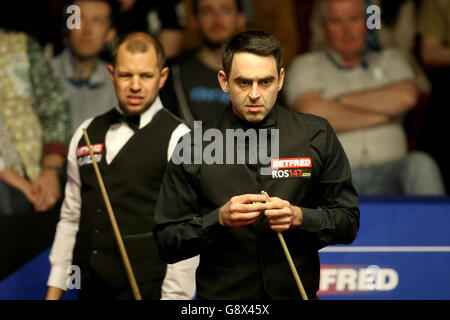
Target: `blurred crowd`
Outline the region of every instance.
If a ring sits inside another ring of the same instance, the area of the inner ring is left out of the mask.
[[[279,99],[281,103],[305,113],[314,113],[327,119],[335,130],[349,158],[358,192],[363,195],[445,195],[450,188],[450,169],[447,165],[446,144],[450,136],[446,129],[450,99],[445,84],[450,75],[450,1],[446,0],[191,0],[118,0],[114,1],[88,0],[11,1],[0,14],[0,211],[5,214],[29,211],[31,206],[37,211],[49,210],[61,201],[64,182],[64,164],[68,143],[74,131],[85,119],[105,112],[117,104],[115,93],[107,70],[112,44],[129,31],[146,31],[158,36],[164,48],[171,70],[169,78],[160,95],[165,107],[192,126],[194,120],[208,120],[219,115],[229,103],[228,96],[221,91],[217,79],[217,72],[221,67],[221,45],[233,35],[243,30],[260,29],[277,36],[282,45],[286,82]],[[76,22],[76,11],[66,10],[76,4],[80,10],[81,29],[71,28],[67,21]],[[398,183],[384,184],[383,176],[398,176]]]

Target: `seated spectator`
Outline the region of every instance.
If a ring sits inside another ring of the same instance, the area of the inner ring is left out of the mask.
[[[298,54],[299,46],[299,39],[297,19],[294,1],[290,0],[277,1],[271,0],[238,0],[246,17],[246,30],[262,30],[274,35],[279,38],[283,49],[282,55],[283,59],[283,65],[288,66],[294,56]],[[191,8],[193,0],[183,0],[186,4],[186,9],[187,21],[183,45],[186,50],[190,50],[199,46],[203,42],[197,30],[197,24],[195,14]]]
[[[417,99],[417,90],[412,70],[398,51],[393,49],[374,51],[367,48],[367,33],[365,13],[365,2],[361,0],[324,0],[321,6],[322,29],[327,43],[327,49],[303,55],[295,59],[287,73],[286,97],[288,104],[298,111],[315,114],[326,118],[336,131],[349,159],[352,170],[353,180],[358,192],[363,195],[379,194],[384,195],[441,195],[445,193],[439,169],[434,161],[429,155],[422,152],[414,152],[408,153],[406,136],[402,123],[402,117],[415,106]]]
[[[71,133],[86,119],[105,112],[117,105],[117,101],[112,83],[107,68],[107,64],[99,56],[105,45],[114,39],[116,33],[112,25],[111,7],[107,0],[79,0],[72,3],[80,7],[81,17],[81,29],[68,30],[67,46],[62,53],[52,59],[51,63],[54,73],[60,80],[70,101]]]
[[[422,60],[426,67],[450,67],[450,2],[445,0],[431,0],[427,1],[422,1],[418,15],[418,23],[419,33],[421,37],[420,50]]]
[[[446,186],[448,191],[450,188],[450,169],[448,165],[447,149],[442,146],[442,141],[447,141],[450,137],[447,120],[450,115],[449,107],[450,103],[450,99],[448,89],[448,80],[450,77],[450,1],[444,0],[427,0],[421,2],[418,13],[419,50],[421,60],[432,85],[432,89],[429,106],[425,114],[422,135],[419,141],[419,146],[435,157],[441,168]]]
[[[373,49],[378,50],[384,48],[389,48],[393,47],[399,50],[408,61],[414,72],[418,89],[423,93],[429,93],[431,90],[431,85],[422,68],[416,58],[414,53],[416,40],[416,6],[414,0],[373,0],[366,1],[367,5],[377,5],[381,11],[381,29],[374,29],[369,31],[369,46]],[[311,51],[326,49],[326,41],[321,30],[321,22],[319,10],[320,0],[315,0],[311,15],[310,22],[311,35],[309,47]]]
[[[114,9],[117,14],[117,27],[119,36],[134,31],[145,31],[157,36],[161,42],[165,51],[167,58],[171,58],[177,55],[181,52],[183,33],[182,29],[183,25],[184,12],[182,2],[182,0],[159,0],[155,1],[141,0],[116,0],[114,3]]]
[[[245,19],[239,0],[193,0],[193,9],[195,20],[198,26],[198,30],[203,41],[201,47],[177,57],[171,64],[171,74],[161,94],[164,105],[171,109],[171,111],[183,118],[189,125],[193,126],[193,120],[213,120],[222,114],[229,104],[229,96],[221,90],[218,80],[218,72],[222,67],[222,45],[238,32],[243,30],[245,26]]]
[[[69,139],[69,121],[68,104],[64,97],[63,90],[58,81],[53,75],[51,68],[41,49],[36,41],[25,33],[15,32],[10,32],[0,29],[0,94],[1,98],[0,113],[0,215],[6,215],[29,212],[33,207],[35,211],[46,211],[52,209],[57,203],[61,196],[61,184],[59,180],[64,163],[67,143]]]

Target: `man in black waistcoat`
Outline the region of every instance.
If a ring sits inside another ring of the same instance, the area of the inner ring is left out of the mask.
[[[119,103],[117,107],[99,116],[86,120],[75,133],[72,139],[68,155],[68,178],[62,210],[50,256],[51,270],[48,282],[47,299],[59,299],[68,286],[77,286],[76,276],[80,276],[81,287],[79,291],[79,299],[132,299],[133,297],[125,270],[107,213],[85,139],[82,134],[82,127],[86,129],[113,208],[124,243],[143,299],[160,299],[162,294],[164,299],[191,299],[195,292],[194,276],[196,257],[168,266],[159,259],[152,233],[154,224],[153,215],[164,171],[174,147],[181,136],[190,130],[163,107],[158,94],[166,79],[169,71],[164,65],[164,53],[158,40],[149,34],[140,32],[129,34],[119,41],[113,55],[113,66],[108,66]]]
[[[277,95],[282,87],[284,78],[279,41],[273,36],[261,31],[247,31],[236,36],[228,42],[223,51],[223,70],[219,71],[218,78],[222,89],[230,95],[231,105],[219,119],[207,124],[197,123],[197,128],[180,141],[166,170],[155,214],[156,225],[154,233],[162,260],[171,263],[200,254],[201,260],[196,272],[197,299],[301,299],[300,295],[276,233],[282,232],[309,299],[314,299],[318,290],[320,269],[318,250],[330,244],[349,244],[355,239],[359,226],[358,196],[352,184],[350,167],[345,154],[333,130],[326,120],[313,115],[303,114],[276,104]],[[262,156],[270,143],[270,158]],[[261,193],[262,189],[270,196],[268,202]]]

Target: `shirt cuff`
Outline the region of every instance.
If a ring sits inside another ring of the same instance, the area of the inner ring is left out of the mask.
[[[66,269],[62,267],[55,266],[51,268],[50,274],[47,282],[47,286],[51,286],[54,287],[67,291],[67,284],[68,274]]]
[[[162,286],[162,295],[161,300],[191,300],[194,298],[196,289],[195,278],[196,269],[199,263],[199,255],[173,264],[168,264],[166,274]]]
[[[202,223],[202,228],[205,234],[210,238],[214,240],[218,240],[224,237],[228,232],[229,228],[221,225],[219,221],[219,214],[220,208],[218,208],[204,216],[203,217]]]
[[[321,225],[321,220],[320,211],[316,209],[307,208],[301,207],[303,218],[301,225],[298,228],[305,231],[315,233],[320,231]]]

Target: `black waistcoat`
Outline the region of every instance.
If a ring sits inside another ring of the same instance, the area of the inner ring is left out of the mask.
[[[153,215],[163,174],[167,163],[168,144],[173,131],[180,122],[163,109],[157,113],[149,124],[137,131],[123,147],[110,164],[106,163],[105,137],[110,125],[109,112],[94,119],[87,129],[90,141],[96,154],[97,160],[124,243],[138,284],[151,280],[164,280],[166,265],[159,259],[152,233],[154,225]],[[82,272],[91,268],[114,289],[127,288],[128,281],[104,202],[90,157],[86,152],[84,136],[79,142],[77,156],[81,181],[81,215],[74,253],[74,263],[80,266]]]
[[[298,290],[276,233],[269,227],[266,218],[262,217],[253,224],[239,228],[230,228],[227,236],[206,252],[201,254],[200,265],[197,271],[197,283],[198,297],[202,299],[263,299],[269,297],[273,299],[301,299]],[[320,175],[322,165],[317,150],[311,147],[310,138],[313,133],[309,132],[308,124],[303,115],[281,106],[274,107],[261,127],[279,128],[279,158],[297,158],[310,157],[313,165],[309,168],[302,168],[303,176],[298,175],[288,178],[276,178],[259,174],[259,169],[246,164],[210,165],[202,164],[199,185],[202,196],[202,215],[224,205],[232,196],[250,193],[256,194],[264,190],[272,197],[278,197],[289,201],[293,204],[311,208],[317,208],[318,200],[314,191],[317,179]],[[313,298],[318,288],[320,270],[317,243],[314,235],[300,230],[287,230],[283,234],[308,296]],[[243,127],[229,108],[223,117],[212,125],[217,128],[225,135],[226,129]]]

